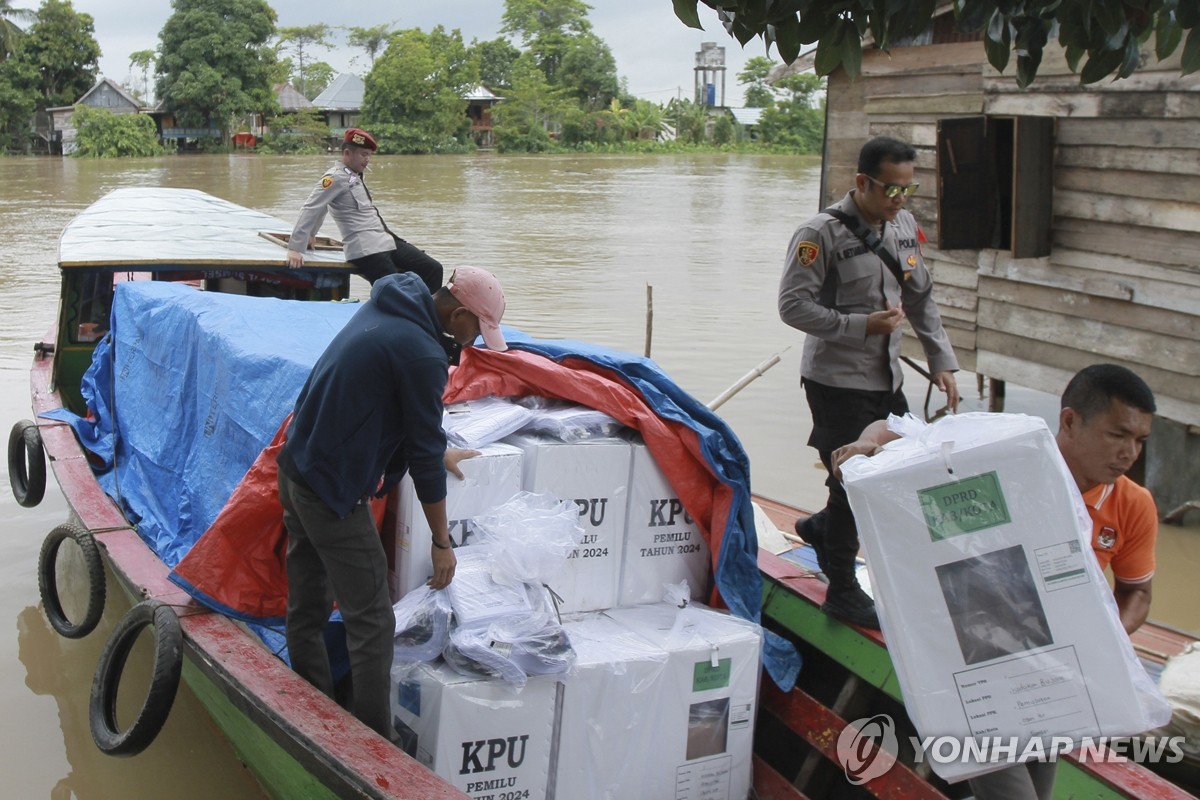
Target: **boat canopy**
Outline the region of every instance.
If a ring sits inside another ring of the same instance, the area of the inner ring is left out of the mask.
[[[61,268],[110,267],[135,270],[154,270],[218,267],[226,269],[286,268],[286,241],[293,227],[291,223],[196,190],[154,187],[127,187],[114,190],[85,209],[64,230],[59,241],[59,264]],[[305,252],[306,268],[350,269],[340,248]],[[273,233],[282,236],[282,243],[266,236]]]

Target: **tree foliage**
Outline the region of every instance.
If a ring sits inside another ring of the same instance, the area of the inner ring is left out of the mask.
[[[378,26],[366,27],[352,26],[347,28],[349,45],[363,49],[369,57],[370,67],[373,67],[377,56],[385,47],[391,34],[391,26],[387,24],[376,25]]]
[[[464,138],[470,124],[466,112],[465,94],[479,82],[478,63],[470,57],[459,30],[448,32],[440,25],[428,33],[415,29],[404,30],[395,34],[365,80],[363,115],[365,124],[371,127],[382,152],[428,152],[449,149]]]
[[[14,53],[18,45],[19,40],[24,36],[24,32],[16,22],[32,22],[36,20],[36,13],[32,10],[14,7],[10,0],[0,0],[0,61],[4,60]]]
[[[32,65],[19,57],[21,45],[18,43],[15,55],[0,62],[0,149],[27,149],[28,143],[29,121],[35,110],[38,96],[37,89],[37,74]]]
[[[106,158],[132,156],[149,156],[161,153],[156,126],[151,117],[136,113],[115,113],[106,109],[77,105],[71,118],[76,131],[76,156]]]
[[[1128,77],[1139,65],[1140,44],[1153,35],[1158,59],[1166,59],[1183,43],[1182,70],[1185,75],[1200,68],[1200,4],[1195,0],[952,0],[957,27],[964,32],[982,32],[988,61],[1000,71],[1016,55],[1016,81],[1026,87],[1036,76],[1046,44],[1055,32],[1072,68],[1079,71],[1082,83],[1093,83],[1109,76]],[[732,36],[744,45],[757,36],[774,45],[782,59],[791,64],[803,49],[816,44],[815,70],[820,75],[828,75],[840,66],[855,78],[861,69],[862,38],[870,34],[875,45],[884,50],[927,30],[938,4],[935,0],[841,0],[834,2],[819,0],[672,0],[676,15],[688,26],[702,28],[698,12],[700,4],[714,9]]]
[[[581,0],[505,0],[505,10],[501,19],[501,32],[517,36],[526,50],[534,56],[539,67],[552,85],[558,85],[557,73],[570,41],[574,38],[591,33],[591,22],[586,18],[591,6]]]
[[[618,94],[619,86],[615,60],[609,46],[591,32],[567,39],[564,43],[556,77],[554,82],[579,101],[585,109],[594,110],[608,106]]]
[[[503,37],[481,42],[476,41],[472,43],[472,50],[478,60],[481,83],[490,89],[506,89],[511,86],[511,73],[515,62],[522,53]]]
[[[317,95],[308,92],[309,70],[313,63],[313,50],[317,48],[329,48],[332,29],[328,24],[319,23],[306,26],[296,26],[279,28],[277,32],[278,41],[276,45],[277,56],[287,56],[293,58],[294,74],[288,76],[291,83],[303,94],[310,99]]]
[[[161,30],[156,93],[165,108],[174,113],[180,124],[186,127],[200,127],[212,122],[220,128],[225,139],[233,121],[249,113],[273,111],[277,105],[271,86],[271,72],[277,58],[267,42],[275,32],[276,12],[263,0],[172,0],[173,12]]]
[[[129,56],[129,64],[131,72],[136,68],[140,70],[141,80],[140,86],[130,87],[133,94],[141,100],[147,99],[150,87],[149,76],[152,66],[156,63],[157,55],[153,50],[146,49],[133,52]],[[130,83],[134,83],[131,79]]]
[[[819,152],[822,146],[824,129],[824,110],[814,106],[814,99],[823,87],[823,79],[811,73],[798,73],[787,77],[777,82],[774,87],[776,91],[785,95],[763,110],[759,123],[759,136],[763,143],[809,153]]]
[[[497,149],[503,152],[544,152],[555,147],[549,132],[558,128],[571,105],[562,92],[551,85],[532,56],[526,52],[514,62],[511,72],[511,85],[505,101],[492,109],[493,131],[497,141]]]
[[[70,105],[95,85],[98,68],[98,62],[101,52],[94,35],[94,22],[91,15],[75,11],[69,0],[45,0],[37,12],[37,21],[32,25],[21,50],[21,58],[29,63],[38,71],[39,79],[40,107],[52,107]]]
[[[325,143],[329,133],[329,128],[316,109],[303,109],[293,113],[281,114],[270,119],[268,127],[270,132],[258,147],[261,152],[295,154],[317,154],[325,152]]]
[[[763,56],[754,56],[746,61],[742,71],[737,74],[739,84],[746,86],[744,103],[746,107],[764,108],[773,104],[775,98],[773,90],[767,80],[775,64],[770,58]]]

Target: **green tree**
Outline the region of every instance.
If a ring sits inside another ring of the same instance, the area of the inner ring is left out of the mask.
[[[643,99],[635,99],[624,121],[628,139],[653,140],[662,132],[664,125],[664,111],[662,106]]]
[[[377,54],[384,49],[391,34],[391,27],[388,23],[371,27],[362,27],[352,26],[348,28],[348,45],[361,48],[369,55],[370,67],[373,69]]]
[[[954,0],[953,8],[959,30],[982,33],[988,61],[1001,72],[1015,53],[1017,83],[1025,87],[1034,80],[1051,33],[1055,33],[1072,69],[1079,69],[1082,83],[1092,83],[1109,76],[1129,77],[1139,65],[1141,42],[1154,35],[1156,55],[1161,60],[1171,55],[1183,41],[1182,71],[1185,75],[1200,69],[1200,2],[1189,0]],[[836,4],[819,0],[672,0],[676,15],[689,27],[702,28],[698,13],[700,4],[713,9],[732,36],[744,45],[757,36],[774,45],[785,62],[793,63],[804,46],[816,43],[815,69],[822,76],[842,66],[852,78],[860,72],[862,38],[870,32],[875,45],[887,51],[897,42],[926,31],[939,4],[930,0],[842,0]]]
[[[551,85],[558,85],[557,72],[571,38],[590,33],[591,25],[586,16],[591,7],[581,0],[505,0],[505,10],[501,19],[501,33],[517,36],[527,51],[532,54],[541,70]]]
[[[74,155],[82,157],[100,157],[149,156],[162,153],[154,120],[146,115],[134,113],[115,113],[106,109],[77,105],[72,115],[72,123],[76,130],[76,150]]]
[[[767,79],[771,71],[775,66],[775,62],[769,58],[762,56],[754,56],[747,60],[742,71],[738,73],[737,78],[740,84],[746,86],[744,106],[749,107],[765,108],[773,104],[775,97]]]
[[[325,90],[337,75],[337,71],[329,64],[323,61],[317,61],[308,65],[306,69],[307,81],[303,92],[309,100],[316,98],[321,92]]]
[[[329,128],[316,109],[303,109],[294,113],[282,114],[271,118],[268,123],[269,133],[258,148],[261,152],[298,154],[317,154],[325,152],[325,141],[329,134]]]
[[[706,131],[708,116],[707,107],[687,99],[675,98],[668,103],[664,116],[666,123],[674,127],[677,141],[692,144],[699,144],[706,141]]]
[[[598,37],[590,32],[567,39],[564,44],[555,82],[586,109],[593,110],[605,107],[618,95],[619,89],[615,60],[609,47]]]
[[[292,83],[301,93],[310,98],[316,96],[308,94],[307,83],[309,77],[308,70],[313,58],[312,52],[314,48],[329,48],[332,28],[323,22],[306,26],[296,26],[279,28],[277,32],[278,41],[276,45],[277,56],[289,55],[294,57],[296,72],[291,78]]]
[[[558,130],[565,114],[571,105],[561,91],[551,86],[533,57],[526,52],[514,62],[511,74],[511,86],[506,95],[506,101],[495,106],[492,112],[494,134],[499,152],[541,152],[553,149],[555,145],[550,133]]]
[[[22,44],[19,40],[13,57],[0,61],[0,149],[26,150],[28,146],[29,125],[39,98],[37,87],[38,74],[31,64],[19,56]]]
[[[478,83],[478,64],[470,58],[459,29],[449,33],[440,25],[428,33],[415,29],[404,30],[395,34],[365,80],[363,115],[365,124],[371,127],[384,152],[428,152],[453,148],[464,140],[470,124],[466,112],[465,93]]]
[[[515,62],[520,55],[520,51],[504,38],[498,38],[482,42],[472,42],[472,51],[479,63],[480,80],[483,85],[491,89],[507,89],[511,84],[510,75]]]
[[[149,79],[150,69],[157,59],[156,52],[146,49],[133,52],[129,56],[131,73],[134,68],[141,70],[141,81],[140,88],[133,91],[134,95],[143,100],[148,97],[150,84]]]
[[[222,141],[227,140],[231,122],[250,113],[276,111],[277,104],[271,88],[272,69],[276,60],[274,51],[266,44],[275,31],[276,12],[263,0],[172,0],[173,12],[160,32],[157,95],[166,109],[174,113],[184,127],[200,127],[212,123],[220,128]]]
[[[814,107],[813,102],[823,86],[823,78],[811,73],[797,73],[775,83],[776,89],[788,95],[762,111],[759,124],[759,137],[764,143],[785,147],[808,153],[819,152],[823,141],[824,117],[822,109]]]
[[[21,57],[33,65],[39,76],[40,107],[64,106],[72,104],[95,84],[101,50],[94,36],[94,21],[90,14],[76,12],[69,0],[45,0],[37,12],[38,20],[31,27],[21,52]]]
[[[12,7],[11,0],[0,0],[0,60],[4,60],[14,53],[24,32],[17,24],[18,21],[25,22],[32,22],[36,20],[37,16],[33,10]]]

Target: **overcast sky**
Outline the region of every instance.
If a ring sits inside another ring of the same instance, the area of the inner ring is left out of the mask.
[[[736,79],[748,57],[765,54],[761,40],[753,40],[744,49],[723,29],[711,8],[699,7],[704,31],[688,28],[674,16],[671,0],[592,0],[589,16],[594,32],[612,48],[619,75],[626,79],[632,95],[661,103],[677,95],[691,99],[695,80],[695,54],[703,41],[714,41],[725,48],[726,80],[726,105],[741,106],[744,94]],[[465,42],[497,38],[503,0],[408,0],[404,2],[351,3],[327,0],[273,0],[280,27],[324,23],[334,26],[371,26],[388,23],[398,29],[416,27],[427,31],[440,24],[449,29],[460,28]],[[129,55],[137,50],[157,50],[159,32],[171,12],[170,0],[73,0],[75,10],[93,15],[96,37],[102,49],[101,74],[124,84],[130,76]],[[362,74],[366,72],[366,56],[358,49],[344,46],[344,32],[338,32],[342,45],[316,56],[340,71],[347,70]],[[36,8],[40,0],[13,0],[16,7]]]

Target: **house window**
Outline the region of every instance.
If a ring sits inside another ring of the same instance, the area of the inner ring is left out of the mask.
[[[1054,118],[982,116],[938,120],[938,245],[942,249],[998,249],[1011,251],[1015,258],[1033,258],[1050,254],[1053,177],[1052,173],[1055,124]]]

